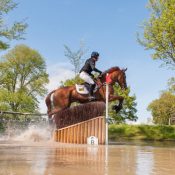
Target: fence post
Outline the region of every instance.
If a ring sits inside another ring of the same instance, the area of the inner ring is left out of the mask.
[[[106,110],[105,125],[105,144],[108,145],[108,109],[109,95],[109,83],[110,82],[106,81]],[[108,72],[106,76],[107,78],[108,76]]]

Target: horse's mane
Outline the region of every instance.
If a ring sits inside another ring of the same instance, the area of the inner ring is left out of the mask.
[[[116,66],[117,67],[113,67],[103,72],[102,75],[106,75],[107,73],[111,73],[115,71],[120,71],[121,69],[120,68]]]

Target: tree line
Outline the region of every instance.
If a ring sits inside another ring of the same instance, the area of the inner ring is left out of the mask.
[[[149,0],[147,8],[150,12],[150,18],[144,22],[142,26],[142,31],[138,35],[138,40],[141,45],[147,50],[151,50],[152,54],[151,56],[153,60],[157,60],[157,59],[161,60],[163,65],[173,71],[175,70],[175,0]],[[154,100],[149,104],[148,109],[152,114],[154,124],[168,124],[171,117],[175,116],[175,77],[171,77],[167,83],[168,87],[166,90],[162,91],[160,97]]]
[[[0,64],[0,110],[7,110],[19,112],[38,112],[38,108],[39,104],[38,97],[44,97],[47,91],[46,85],[49,81],[49,77],[46,71],[46,65],[44,57],[36,50],[25,45],[17,45],[6,54],[1,57]],[[146,49],[152,50],[152,60],[161,59],[163,64],[174,71],[175,67],[175,5],[175,0],[148,0],[148,8],[150,12],[150,16],[148,20],[143,23],[142,28],[137,37],[139,43]],[[11,25],[6,24],[4,19],[8,13],[16,9],[18,4],[11,0],[0,0],[0,50],[5,50],[10,48],[10,42],[13,40],[19,40],[24,38],[26,29],[28,24],[24,21],[15,22]],[[168,124],[169,119],[175,112],[175,77],[171,77],[168,83],[168,88],[161,93],[160,97],[149,104],[148,109],[152,114],[154,123],[159,124]],[[130,94],[130,88],[126,91],[123,92],[117,85],[114,92],[125,97],[124,108],[117,115],[110,110],[110,115],[114,120],[114,121],[119,123],[124,122],[127,120],[137,120],[137,114],[136,116],[137,109],[136,96]],[[87,50],[82,43],[77,51],[73,51],[66,45],[64,46],[65,50],[65,55],[73,66],[73,70],[76,76],[72,79],[68,79],[60,84],[65,86],[81,82],[77,75],[84,60],[84,56]]]
[[[48,75],[46,71],[46,67],[45,60],[40,53],[36,50],[29,47],[25,45],[18,45],[11,49],[10,46],[11,41],[16,40],[20,40],[25,39],[25,35],[28,25],[25,20],[18,21],[8,25],[6,18],[8,18],[8,14],[12,11],[16,9],[18,5],[15,1],[11,0],[0,0],[0,51],[9,49],[6,55],[1,56],[0,61],[0,111],[9,111],[21,113],[38,113],[39,108],[39,104],[38,97],[44,97],[47,91],[45,85],[49,82]],[[14,114],[12,115],[4,113],[6,114],[1,115],[1,121],[4,119],[2,118],[9,119],[22,120],[28,118],[33,118],[30,116],[26,117],[20,117],[20,115]],[[3,128],[2,122],[0,123],[0,129]]]

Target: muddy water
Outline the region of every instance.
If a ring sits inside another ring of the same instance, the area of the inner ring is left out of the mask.
[[[168,147],[141,146],[127,145],[111,145],[107,147],[103,146],[72,145],[62,144],[56,143],[49,141],[31,142],[27,141],[4,141],[0,140],[0,175],[175,175],[175,148],[170,146]]]

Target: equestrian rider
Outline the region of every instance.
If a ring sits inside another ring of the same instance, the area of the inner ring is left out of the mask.
[[[89,96],[90,94],[89,98],[90,100],[94,100],[95,98],[93,94],[93,92],[95,88],[96,85],[93,79],[94,78],[94,74],[93,76],[92,71],[98,72],[99,74],[103,73],[95,67],[96,60],[97,62],[99,58],[99,53],[94,51],[94,52],[91,53],[91,58],[87,59],[85,63],[85,64],[80,71],[80,78],[84,80],[85,82],[89,84]]]

